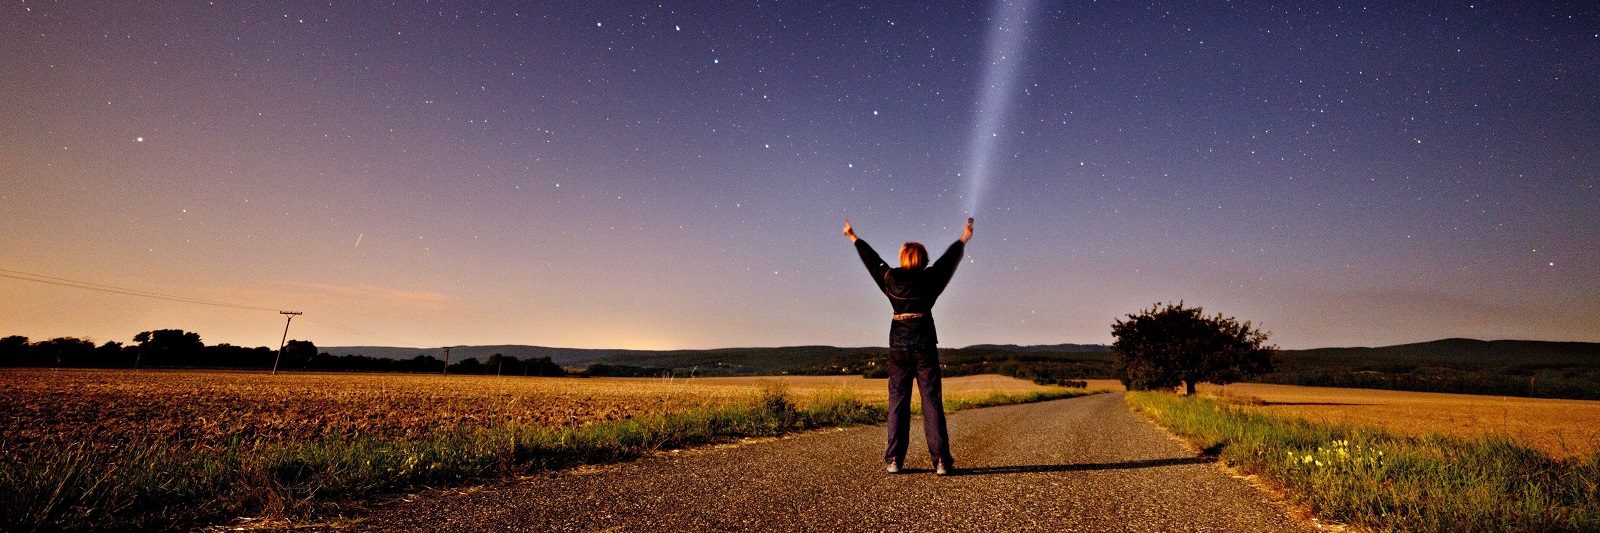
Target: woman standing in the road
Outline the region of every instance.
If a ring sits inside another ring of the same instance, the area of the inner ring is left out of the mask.
[[[971,237],[973,220],[969,218],[962,236],[932,265],[928,266],[926,249],[920,243],[908,242],[900,248],[900,268],[890,268],[867,243],[856,236],[850,223],[846,219],[843,232],[854,244],[861,259],[882,291],[887,295],[894,311],[890,332],[888,445],[884,457],[888,473],[898,473],[903,465],[908,441],[910,410],[910,388],[914,376],[921,396],[926,439],[937,475],[946,475],[953,469],[942,401],[941,375],[937,351],[937,339],[931,308],[950,280],[963,255],[964,245]]]

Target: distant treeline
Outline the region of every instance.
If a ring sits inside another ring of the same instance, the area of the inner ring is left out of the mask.
[[[1059,352],[1007,350],[1003,347],[971,347],[954,349],[940,349],[941,372],[946,377],[982,374],[999,374],[1029,380],[1039,384],[1076,384],[1083,379],[1107,379],[1113,377],[1113,368],[1109,352],[1099,351]],[[847,356],[815,364],[789,369],[789,374],[832,375],[859,374],[867,378],[880,379],[887,378],[887,349],[854,353]]]
[[[363,355],[334,355],[319,351],[311,341],[288,340],[278,361],[278,351],[267,347],[248,348],[227,344],[205,345],[197,333],[168,329],[142,332],[128,345],[113,341],[97,345],[88,340],[73,338],[58,338],[35,342],[21,336],[0,337],[0,367],[153,368],[246,369],[272,369],[276,359],[278,370],[446,373],[445,362],[439,358],[425,355],[401,360],[371,357]],[[482,361],[472,358],[451,362],[447,370],[451,374],[488,374],[542,376],[565,376],[568,372],[547,357],[521,359],[495,354]]]
[[[1255,382],[1316,386],[1549,398],[1600,400],[1600,343],[1501,340],[1444,339],[1435,341],[1375,348],[1325,348],[1282,352],[1276,372],[1253,378]]]
[[[1504,372],[1467,372],[1454,369],[1436,367],[1397,373],[1389,373],[1371,370],[1338,372],[1320,371],[1301,373],[1275,373],[1258,376],[1253,382],[1309,386],[1378,389],[1406,391],[1569,399],[1600,400],[1600,372],[1595,369],[1542,371],[1524,374]]]
[[[1600,343],[1446,339],[1437,341],[1375,348],[1330,348],[1280,351],[1275,372],[1255,377],[1253,382],[1449,393],[1600,400]],[[498,354],[450,361],[448,373],[550,376],[682,377],[732,375],[859,375],[870,378],[887,378],[886,348],[843,348],[823,346],[790,347],[617,353],[570,361],[570,371],[543,355],[520,358]],[[271,369],[278,352],[272,348],[204,344],[197,333],[170,329],[142,332],[129,343],[107,342],[99,345],[79,338],[58,338],[35,342],[20,336],[0,338],[0,366],[134,368]],[[939,350],[944,376],[994,373],[1047,384],[1089,379],[1115,378],[1111,353],[1096,345],[1063,345],[1028,347],[983,345]],[[279,370],[436,373],[445,371],[443,358],[429,354],[399,359],[354,354],[334,355],[321,351],[310,341],[292,340],[285,347]]]
[[[448,373],[547,376],[670,377],[765,374],[822,375],[862,375],[869,378],[887,378],[887,349],[871,348],[794,347],[769,349],[662,352],[636,366],[609,361],[591,363],[579,370],[570,371],[542,356],[520,359],[499,354],[450,362]],[[272,369],[279,351],[266,347],[243,347],[227,344],[205,345],[198,334],[174,328],[139,333],[129,345],[113,341],[97,345],[87,340],[67,337],[31,342],[27,337],[13,336],[0,339],[0,367],[177,368],[222,369]],[[1107,352],[1017,351],[1001,345],[941,350],[942,365],[945,376],[997,373],[1045,384],[1071,383],[1082,378],[1111,378],[1111,362]],[[442,358],[422,354],[405,360],[353,354],[335,355],[319,350],[311,341],[289,340],[278,363],[279,370],[429,373],[445,371]],[[802,363],[794,366],[782,365],[785,360]]]

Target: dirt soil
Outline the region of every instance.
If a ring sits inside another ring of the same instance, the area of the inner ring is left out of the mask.
[[[168,370],[148,371],[77,369],[0,369],[0,442],[26,443],[44,440],[91,441],[105,446],[136,439],[162,439],[191,446],[222,445],[232,441],[299,441],[337,435],[413,439],[442,428],[462,429],[517,424],[565,425],[625,419],[638,416],[742,401],[780,383],[801,406],[821,395],[849,394],[871,402],[886,402],[886,381],[850,376],[809,376],[702,378],[559,378],[350,373],[284,373]],[[954,377],[945,381],[946,399],[954,400],[996,392],[1017,393],[1050,389],[1022,380],[996,375]]]

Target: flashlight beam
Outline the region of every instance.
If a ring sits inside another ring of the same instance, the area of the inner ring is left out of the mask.
[[[967,214],[976,213],[994,163],[994,154],[1000,141],[999,133],[1015,92],[1014,88],[1023,60],[1022,54],[1027,38],[1027,19],[1039,0],[996,0],[992,14],[992,23],[986,43],[986,59],[980,96],[977,102],[975,122],[968,141],[967,153],[968,158],[964,173],[968,180],[967,195]]]

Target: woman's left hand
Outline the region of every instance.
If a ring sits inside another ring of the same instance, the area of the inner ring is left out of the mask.
[[[960,239],[961,243],[965,243],[972,237],[973,231],[973,218],[969,218],[965,227],[964,232]]]

